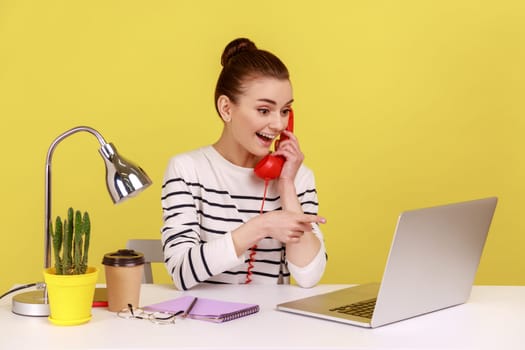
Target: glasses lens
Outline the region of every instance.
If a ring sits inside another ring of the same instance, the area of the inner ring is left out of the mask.
[[[128,319],[136,318],[129,308],[125,308],[118,312],[117,311],[117,316],[121,318]]]
[[[149,320],[154,323],[159,324],[171,324],[175,323],[175,315],[171,313],[161,312],[154,312],[149,315]]]
[[[140,308],[125,308],[117,313],[117,317],[118,316],[125,319],[145,319],[149,318],[150,315],[146,313]]]

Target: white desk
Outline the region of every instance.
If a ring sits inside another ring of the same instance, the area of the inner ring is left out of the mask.
[[[0,300],[0,349],[165,349],[169,348],[188,349],[379,349],[525,349],[525,287],[475,286],[470,299],[466,304],[374,329],[368,329],[276,311],[274,307],[277,303],[341,288],[345,285],[321,285],[311,289],[302,289],[294,286],[228,285],[205,285],[187,292],[180,292],[168,285],[143,285],[141,299],[142,306],[187,294],[197,296],[260,304],[260,312],[247,317],[220,324],[189,319],[177,321],[175,325],[157,325],[147,321],[121,319],[104,308],[94,308],[92,321],[84,325],[67,327],[54,326],[45,318],[22,317],[11,313],[10,296]]]

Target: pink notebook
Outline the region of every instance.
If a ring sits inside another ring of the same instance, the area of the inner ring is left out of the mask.
[[[214,322],[225,322],[255,313],[259,311],[259,305],[255,304],[239,303],[212,299],[198,298],[196,302],[187,317],[195,319],[204,320]],[[163,302],[150,305],[144,307],[145,310],[154,311],[158,311],[174,313],[187,310],[195,297],[188,295],[173,299]]]

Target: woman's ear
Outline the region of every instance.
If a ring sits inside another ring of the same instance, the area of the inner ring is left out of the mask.
[[[227,96],[223,95],[221,95],[217,100],[217,108],[221,117],[223,121],[227,123],[231,121],[231,106],[232,102],[231,101]]]

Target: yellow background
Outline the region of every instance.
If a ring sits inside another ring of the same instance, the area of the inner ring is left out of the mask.
[[[525,284],[524,262],[525,160],[525,6],[523,1],[418,1],[325,1],[321,2],[269,0],[263,2],[241,1],[147,1],[129,0],[57,1],[0,0],[0,57],[1,175],[0,292],[15,284],[43,280],[44,163],[47,149],[57,135],[79,124],[94,127],[125,156],[140,164],[154,181],[154,186],[138,197],[114,207],[105,189],[103,160],[98,156],[98,140],[86,133],[75,134],[58,145],[53,160],[53,216],[64,215],[69,206],[90,212],[93,224],[91,263],[100,267],[103,254],[125,246],[127,238],[158,238],[161,224],[160,188],[165,167],[170,156],[216,141],[222,128],[213,106],[213,89],[220,69],[219,58],[225,45],[233,38],[247,35],[260,47],[278,54],[290,69],[294,86],[296,129],[308,164],[316,174],[322,213],[329,221],[323,228],[329,255],[324,283],[357,283],[380,279],[398,214],[404,210],[495,195],[500,199],[476,280],[477,284]],[[168,281],[163,266],[158,281]]]

